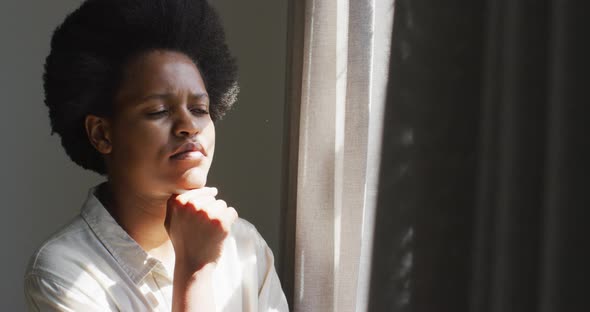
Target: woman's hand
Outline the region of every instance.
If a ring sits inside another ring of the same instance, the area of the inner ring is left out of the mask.
[[[228,235],[232,225],[238,216],[234,208],[228,207],[225,201],[216,199],[217,192],[216,188],[205,187],[188,191],[180,195],[172,195],[167,203],[167,214],[165,224],[176,254],[176,266],[181,265],[183,270],[190,272],[196,272],[206,265],[215,263],[220,256],[224,240]]]
[[[166,229],[173,245],[176,256],[174,274],[172,311],[215,311],[212,277],[216,262],[220,257],[224,239],[229,233],[231,226],[238,216],[234,208],[228,207],[224,201],[216,199],[217,189],[213,188],[202,188],[189,191],[180,195],[172,195],[167,203],[167,214],[165,222]]]

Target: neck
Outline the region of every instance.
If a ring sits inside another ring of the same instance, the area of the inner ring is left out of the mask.
[[[133,189],[121,184],[118,184],[113,181],[110,181],[100,187],[98,194],[101,201],[112,216],[123,229],[147,252],[154,257],[162,261],[165,265],[173,261],[174,253],[169,237],[164,225],[167,207],[166,204],[168,198],[160,197],[153,197],[146,194],[142,194]]]

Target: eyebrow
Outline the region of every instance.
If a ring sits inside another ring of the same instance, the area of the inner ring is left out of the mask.
[[[151,94],[140,99],[142,100],[139,101],[144,102],[154,99],[162,99],[164,100],[169,99],[174,97],[176,96],[172,93],[154,93],[156,94]],[[191,92],[189,96],[191,100],[194,100],[209,99],[209,98],[208,94],[204,93],[193,93]]]

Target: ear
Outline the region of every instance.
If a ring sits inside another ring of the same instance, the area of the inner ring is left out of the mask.
[[[108,154],[112,152],[111,130],[109,121],[105,118],[92,115],[87,115],[85,119],[85,127],[87,135],[91,143],[96,149],[96,150],[102,154]]]

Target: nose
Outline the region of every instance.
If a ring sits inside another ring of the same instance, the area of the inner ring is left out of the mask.
[[[175,122],[173,131],[176,136],[181,137],[192,137],[199,133],[200,127],[197,118],[187,109],[182,109],[176,114],[177,116]]]

